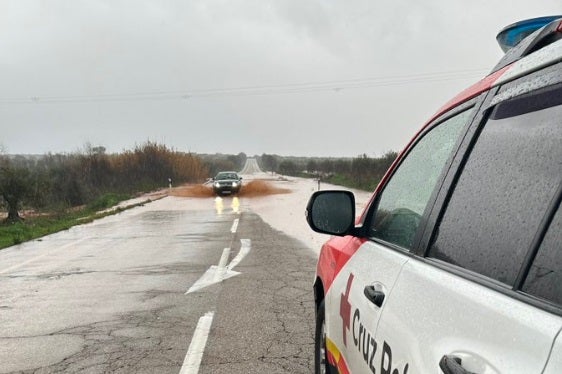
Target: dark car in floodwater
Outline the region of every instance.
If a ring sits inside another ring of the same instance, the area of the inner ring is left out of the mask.
[[[239,192],[241,188],[242,184],[242,178],[236,172],[232,171],[225,171],[223,172],[219,172],[213,179],[213,190],[217,195],[230,194],[235,194]]]

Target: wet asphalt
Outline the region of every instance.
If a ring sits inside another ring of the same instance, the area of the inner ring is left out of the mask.
[[[32,242],[0,251],[0,373],[180,373],[199,319],[208,312],[215,312],[198,372],[203,373],[312,373],[314,320],[312,285],[315,262],[314,254],[301,243],[273,229],[250,211],[217,213],[213,208],[191,210],[185,200],[166,199]],[[227,261],[231,262],[240,251],[242,239],[251,243],[251,250],[233,269],[240,274],[187,294],[187,290],[212,266],[218,265],[225,248],[231,248]],[[237,218],[239,223],[233,233],[233,223]]]

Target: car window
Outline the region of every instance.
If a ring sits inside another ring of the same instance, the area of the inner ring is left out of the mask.
[[[219,179],[238,179],[237,175],[233,173],[218,173],[216,177],[214,178]]]
[[[526,254],[557,186],[562,169],[562,105],[545,108],[545,100],[531,95],[497,106],[482,130],[459,178],[437,231],[429,256],[445,261],[492,278],[509,285],[513,285]]]
[[[553,302],[562,305],[562,209],[560,206],[542,242],[522,289],[525,292],[533,295]]]
[[[467,109],[434,127],[424,135],[409,153],[400,165],[384,189],[380,198],[371,223],[370,234],[372,238],[380,239],[407,249],[412,248],[414,238],[424,211],[432,193],[458,139],[462,129],[469,119],[473,109]]]

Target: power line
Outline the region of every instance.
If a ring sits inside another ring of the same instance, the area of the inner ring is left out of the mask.
[[[0,104],[37,104],[60,103],[105,102],[132,101],[182,100],[195,98],[231,97],[277,95],[282,94],[297,94],[326,91],[339,92],[345,90],[406,85],[433,82],[438,82],[462,79],[473,79],[483,77],[488,71],[483,69],[453,71],[387,76],[341,80],[317,81],[272,85],[263,85],[184,90],[180,91],[152,91],[114,94],[55,96],[41,96],[6,98],[0,98]]]

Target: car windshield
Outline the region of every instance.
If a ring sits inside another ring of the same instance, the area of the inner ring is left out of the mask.
[[[223,173],[218,173],[215,179],[239,179],[236,173],[230,173],[227,172]]]

